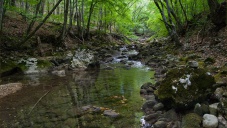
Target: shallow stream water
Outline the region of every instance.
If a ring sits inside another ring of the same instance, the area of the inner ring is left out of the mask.
[[[23,82],[23,88],[17,92],[0,99],[0,127],[14,127],[29,128],[33,127],[36,128],[44,127],[48,128],[52,127],[59,128],[115,128],[140,128],[140,119],[143,114],[141,107],[144,101],[143,100],[139,93],[141,85],[147,82],[155,82],[151,79],[153,76],[153,72],[143,67],[137,67],[127,68],[123,65],[118,64],[114,64],[112,70],[101,69],[97,71],[84,71],[66,72],[66,77],[61,77],[49,74],[31,75],[17,75],[5,78],[2,79],[1,83],[18,82]],[[103,115],[103,111],[109,109],[113,110],[121,116],[115,118]],[[97,112],[94,108],[98,108]]]

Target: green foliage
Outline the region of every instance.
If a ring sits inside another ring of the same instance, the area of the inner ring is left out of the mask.
[[[92,29],[98,29],[105,32],[116,32],[122,34],[130,36],[134,34],[145,35],[153,36],[150,38],[157,38],[167,36],[168,32],[161,15],[153,0],[125,0],[121,1],[111,0],[85,0],[77,1],[77,4],[71,0],[72,5],[70,6],[73,13],[73,17],[71,17],[73,25],[77,25],[77,20],[81,20],[80,22],[80,26],[85,32],[88,22]],[[182,4],[180,4],[179,0],[175,0],[173,1],[169,1],[171,8],[176,15],[176,17],[179,21],[179,24],[173,16],[171,17],[178,30],[179,30],[188,25],[187,23],[190,21],[190,25],[200,25],[206,23],[206,19],[200,22],[198,15],[204,12],[209,12],[209,8],[206,0],[186,0],[188,1],[181,0]],[[4,6],[8,11],[13,11],[20,14],[24,17],[29,21],[34,20],[37,4],[41,1],[37,0],[23,0],[19,1],[16,1],[16,6],[11,6],[8,1]],[[53,14],[49,17],[48,21],[51,21],[63,23],[64,19],[64,0],[55,10]],[[56,3],[56,1],[50,0],[44,0],[44,10],[41,14],[41,6],[38,12],[38,16],[34,21],[41,21],[48,13]],[[165,15],[167,19],[169,18],[167,13],[166,4],[164,1],[158,1],[163,3],[163,7]],[[92,2],[95,2],[94,7],[91,13],[90,7]],[[77,7],[79,17],[77,18],[75,17],[76,11],[75,13]],[[91,14],[91,20],[89,23],[89,17],[90,12]],[[29,6],[27,9],[25,5]],[[220,2],[221,0],[217,0]]]

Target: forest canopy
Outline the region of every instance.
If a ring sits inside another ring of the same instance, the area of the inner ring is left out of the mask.
[[[25,41],[29,38],[46,22],[61,23],[62,25],[61,39],[63,40],[65,36],[73,27],[77,29],[76,37],[77,36],[82,39],[89,39],[91,31],[96,30],[102,33],[116,33],[129,36],[132,38],[136,36],[159,37],[170,35],[177,43],[177,36],[185,34],[191,26],[198,25],[204,25],[208,21],[207,19],[199,20],[202,15],[207,15],[216,26],[217,30],[226,25],[226,0],[154,0],[84,0],[0,0],[0,28],[2,32],[2,23],[4,16],[7,12],[13,12],[21,15],[29,24],[26,31]],[[35,21],[40,24],[35,30],[33,29]]]

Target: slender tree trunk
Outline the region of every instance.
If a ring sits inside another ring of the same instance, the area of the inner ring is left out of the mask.
[[[96,1],[92,0],[90,7],[88,19],[87,25],[87,29],[86,33],[85,38],[91,38],[89,37],[90,29],[90,24],[92,13],[96,3],[98,3]]]
[[[68,33],[72,27],[73,18],[74,8],[74,3],[75,1],[74,0],[72,1],[70,0],[70,13],[69,24]]]
[[[22,43],[22,44],[27,42],[39,29],[46,21],[51,15],[58,6],[62,1],[63,0],[59,0],[56,4],[48,14],[38,26],[27,36],[26,37],[21,43]]]
[[[186,23],[188,22],[188,20],[186,12],[182,4],[182,2],[183,1],[179,0],[180,5],[184,15]]]
[[[3,13],[4,9],[3,11],[4,0],[0,0],[0,36],[2,32],[2,28],[3,18],[4,11]]]
[[[100,7],[99,11],[98,15],[99,13],[98,17],[99,17],[98,25],[98,29],[100,32],[103,25],[102,21],[103,17],[103,11],[102,7]]]
[[[84,0],[82,0],[81,14],[80,17],[81,15],[80,19],[81,17],[81,21],[82,27],[81,36],[84,43],[84,34],[85,30],[83,29],[85,29],[84,16]]]
[[[42,16],[44,14],[45,8],[45,4],[46,0],[42,0],[41,3],[39,12]]]
[[[69,0],[65,0],[64,5],[64,20],[63,27],[61,35],[61,42],[65,39],[67,32],[67,24],[68,14]]]
[[[32,28],[35,22],[38,15],[38,11],[39,12],[42,0],[40,0],[38,4],[36,6],[35,16],[33,18],[30,24],[29,25],[28,29],[27,30],[27,35],[28,35]]]
[[[171,16],[171,14],[174,15],[171,13],[172,11],[169,4],[168,0],[165,0],[165,1],[167,8],[168,17],[171,30],[171,36],[174,41],[175,41],[175,45],[177,46],[181,46],[178,36],[178,35],[175,24],[173,22]]]
[[[81,20],[80,15],[80,11],[78,10],[80,10],[78,2],[78,0],[75,0],[75,4],[76,10],[74,17],[75,22],[76,20],[77,27],[77,31],[80,35],[81,31],[81,22],[80,18]]]
[[[154,0],[154,2],[159,11],[161,15],[165,26],[169,34],[171,33],[171,31],[166,17],[164,13],[164,7],[162,6],[164,6],[162,2],[160,1],[159,1],[162,7],[161,8],[157,0]]]

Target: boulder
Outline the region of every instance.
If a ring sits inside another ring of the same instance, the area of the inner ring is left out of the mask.
[[[146,109],[152,109],[157,102],[155,99],[153,100],[148,100],[143,104],[142,108],[145,112]]]
[[[165,107],[170,108],[182,109],[183,110],[190,108],[193,108],[195,104],[199,102],[203,102],[207,97],[207,96],[211,94],[214,90],[213,84],[215,84],[215,80],[213,76],[209,75],[204,69],[182,68],[174,68],[167,73],[166,78],[159,83],[159,88],[155,91],[155,95],[161,100]]]
[[[159,111],[148,115],[147,114],[144,118],[146,122],[147,121],[151,123],[152,124],[156,122],[156,120],[157,122],[161,115],[161,112]]]
[[[216,116],[209,114],[205,114],[203,117],[203,127],[206,128],[216,128],[218,125],[218,118]]]
[[[182,121],[182,128],[202,128],[200,126],[202,119],[198,114],[194,113],[188,113],[190,114],[185,114],[187,115],[183,116]]]
[[[167,124],[167,122],[163,121],[158,121],[152,126],[155,128],[166,128]]]
[[[165,106],[161,103],[157,103],[159,104],[154,105],[153,110],[155,111],[162,110],[164,107]]]

